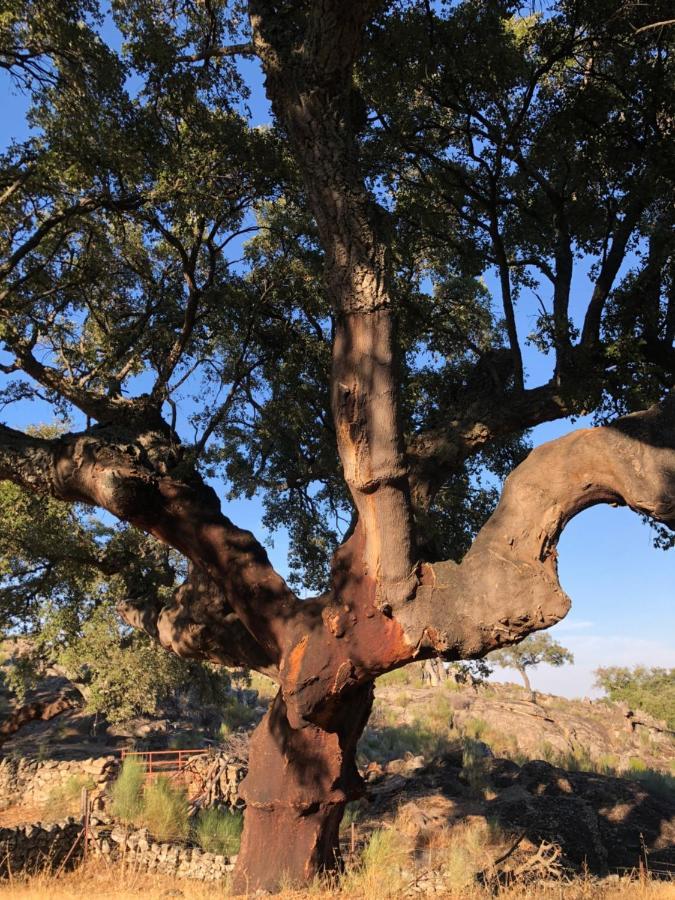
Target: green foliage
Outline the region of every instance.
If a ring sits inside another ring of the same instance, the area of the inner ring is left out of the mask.
[[[230,732],[252,724],[258,719],[255,710],[231,697],[230,697],[223,704],[221,708],[224,721],[223,724]]]
[[[1,64],[27,97],[29,134],[0,152],[0,251],[4,297],[2,405],[47,403],[63,428],[105,424],[111,405],[120,413],[120,439],[176,477],[223,476],[229,498],[260,496],[266,529],[288,531],[292,584],[310,589],[325,587],[331,552],[348,530],[353,513],[336,452],[328,386],[334,316],[324,282],[324,255],[300,174],[278,123],[259,128],[247,109],[248,90],[236,61],[216,48],[251,37],[240,2],[167,4],[125,0],[108,5],[92,0],[7,3],[0,17]],[[416,510],[421,559],[460,558],[495,506],[499,484],[528,451],[527,427],[546,413],[518,415],[489,434],[493,411],[528,406],[519,371],[522,338],[542,354],[557,355],[550,401],[572,415],[594,410],[599,420],[657,401],[672,384],[672,207],[673,31],[638,27],[666,16],[666,4],[561,3],[540,16],[514,3],[441,2],[384,4],[365,32],[344,136],[387,249],[392,300],[397,319],[403,432],[408,439],[458,422],[456,464],[427,507]],[[0,497],[0,623],[6,631],[27,630],[35,639],[32,662],[17,663],[15,684],[24,684],[41,663],[63,657],[88,690],[90,706],[114,717],[154,708],[179,671],[93,610],[130,598],[155,609],[174,587],[173,561],[129,527],[112,528],[79,510],[3,488]],[[593,340],[579,344],[580,317],[568,316],[570,290],[587,276],[606,297]],[[528,336],[515,334],[514,309],[528,297],[541,311]],[[110,637],[115,670],[99,658],[104,637]],[[189,437],[182,445],[167,421],[170,411]],[[139,418],[153,434],[136,443]],[[291,21],[296,25],[311,4],[300,4]],[[133,683],[141,667],[156,677]],[[482,450],[462,458],[473,442]]]
[[[144,763],[137,758],[129,756],[124,759],[120,772],[111,789],[111,795],[112,803],[111,808],[113,815],[126,824],[132,824],[137,822],[140,816],[143,804],[143,787],[145,782],[146,770]]]
[[[238,853],[243,825],[243,818],[240,811],[216,808],[202,809],[197,815],[194,827],[194,836],[196,841],[202,849],[208,852],[231,856]]]
[[[484,792],[490,785],[488,770],[488,760],[485,754],[485,750],[478,741],[467,737],[464,741],[462,761],[462,771],[467,782],[474,793],[479,796],[483,796]]]
[[[603,689],[611,700],[625,702],[634,708],[642,710],[660,720],[665,720],[669,728],[675,730],[675,669],[639,666],[631,668],[619,667],[604,667],[596,670],[596,686]]]
[[[172,783],[167,776],[158,776],[146,785],[143,795],[142,810],[140,815],[144,825],[158,841],[177,841],[186,839],[189,832],[189,804],[184,791]]]
[[[179,660],[143,635],[131,633],[122,644],[119,622],[113,610],[106,606],[101,606],[93,612],[90,618],[83,626],[81,635],[72,640],[59,658],[72,680],[86,683],[87,708],[105,715],[111,721],[123,720],[138,714],[156,712],[159,701],[178,688],[185,681],[185,668]]]
[[[463,732],[469,739],[480,740],[485,735],[488,729],[488,726],[484,719],[470,717],[470,718],[466,719],[463,725]]]
[[[362,762],[378,761],[383,762],[404,757],[408,754],[422,755],[428,760],[440,754],[447,748],[450,740],[447,727],[441,732],[425,727],[424,723],[416,722],[411,725],[369,726],[365,729],[358,746],[358,755]]]
[[[79,508],[33,494],[6,482],[0,483],[0,634],[15,634],[19,623],[30,635],[16,645],[6,641],[8,658],[3,664],[3,680],[19,700],[49,665],[59,665],[81,690],[88,709],[115,721],[139,714],[154,713],[161,701],[189,684],[203,702],[219,704],[228,700],[229,677],[224,669],[183,660],[167,653],[147,636],[122,625],[114,606],[137,592],[154,594],[158,600],[167,600],[183,564],[175,554],[132,528],[107,526]]]

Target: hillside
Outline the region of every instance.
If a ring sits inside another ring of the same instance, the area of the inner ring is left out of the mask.
[[[675,841],[674,736],[662,724],[620,704],[569,700],[542,694],[534,704],[523,689],[511,684],[492,684],[478,688],[462,688],[449,681],[438,687],[420,687],[416,671],[388,675],[378,683],[373,714],[359,747],[359,764],[367,785],[366,797],[349,805],[342,829],[343,852],[348,860],[369,859],[378,846],[389,862],[373,862],[380,872],[391,869],[393,881],[414,880],[420,893],[472,883],[478,878],[537,879],[575,875],[587,871],[600,878],[644,867],[667,876],[675,872]],[[6,738],[1,755],[11,759],[34,752],[54,759],[94,757],[131,743],[137,748],[171,746],[180,725],[187,734],[188,720],[136,720],[125,728],[108,729],[100,722],[95,739],[90,738],[91,718],[72,707],[45,721],[33,721]],[[46,816],[47,810],[20,808],[9,797],[0,797],[0,826]],[[258,718],[269,699],[271,684],[255,679],[260,695],[244,697],[252,703],[241,717]],[[235,732],[237,755],[246,757],[246,731]],[[60,684],[59,695],[68,689]]]

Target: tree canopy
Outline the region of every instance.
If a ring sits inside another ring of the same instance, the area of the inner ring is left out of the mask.
[[[528,691],[534,697],[527,670],[543,664],[558,667],[575,662],[571,651],[555,640],[547,633],[536,633],[530,635],[517,644],[495,651],[488,656],[489,660],[502,667],[515,669],[521,675]]]
[[[673,528],[675,307],[673,284],[673,36],[664,2],[560,0],[537,7],[503,0],[438,2],[212,0],[203,4],[133,0],[11,1],[0,18],[0,65],[29,98],[29,137],[12,141],[0,157],[0,324],[3,409],[20,402],[24,421],[58,417],[58,433],[0,427],[0,478],[42,498],[48,520],[77,535],[52,566],[30,534],[35,554],[11,553],[3,589],[10,623],[35,614],[35,588],[65,608],[89,603],[72,573],[82,565],[107,577],[118,545],[144,577],[129,577],[116,603],[125,620],[182,657],[251,666],[279,680],[281,690],[258,736],[251,761],[276,758],[281,733],[296,764],[275,796],[299,836],[290,869],[307,874],[309,847],[335,849],[335,814],[357,789],[352,749],[368,713],[374,677],[417,658],[476,658],[559,621],[570,607],[557,579],[556,543],[568,520],[596,502],[622,503],[667,528]],[[274,570],[259,540],[225,516],[214,483],[227,498],[261,496],[267,526],[289,531],[291,576],[288,583]],[[236,878],[248,886],[257,824],[267,821],[266,788],[250,774],[248,822]],[[596,425],[530,451],[528,430],[543,422],[592,414]],[[188,560],[184,583],[170,593],[165,552],[137,533],[148,534]],[[257,886],[275,885],[285,848],[279,843],[253,879]],[[100,507],[121,524],[82,526],[82,506]],[[318,798],[304,789],[302,755],[317,760]],[[262,71],[271,118],[251,109]],[[528,371],[527,356],[537,350],[546,374],[538,380]],[[537,318],[525,329],[523,309],[537,302]]]
[[[610,700],[622,701],[655,717],[666,722],[670,730],[675,730],[675,669],[655,667],[637,666],[632,668],[612,666],[596,669],[596,686],[602,689]]]

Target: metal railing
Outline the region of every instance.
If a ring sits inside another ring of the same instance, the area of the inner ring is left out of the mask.
[[[193,749],[166,750],[154,751],[140,751],[120,750],[121,762],[128,758],[133,758],[144,764],[146,781],[150,781],[160,775],[165,775],[172,779],[181,780],[187,763],[192,758],[205,755],[210,752],[208,748]]]

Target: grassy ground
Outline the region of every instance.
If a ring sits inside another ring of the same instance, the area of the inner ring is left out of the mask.
[[[188,900],[213,900],[232,896],[225,886],[181,881],[161,876],[139,873],[129,868],[109,867],[97,861],[57,878],[45,875],[15,881],[0,887],[0,897],[10,900],[108,900],[134,900],[139,897],[148,900],[167,900],[172,897]],[[644,878],[624,878],[619,880],[603,881],[580,879],[570,882],[553,881],[501,889],[497,892],[473,888],[432,894],[438,900],[489,900],[496,897],[502,900],[671,900],[675,895],[675,882],[663,883]],[[406,895],[399,889],[394,890],[385,870],[378,878],[347,878],[340,892],[317,885],[308,891],[287,890],[278,895],[279,900],[319,900],[334,898],[341,900],[394,900]]]

